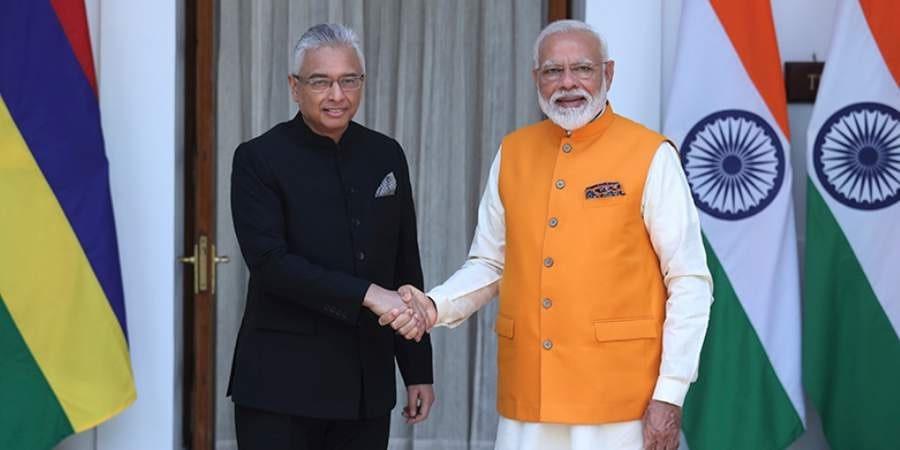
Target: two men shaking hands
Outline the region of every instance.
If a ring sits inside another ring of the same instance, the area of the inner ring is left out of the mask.
[[[431,331],[437,320],[437,311],[436,306],[422,291],[411,285],[404,285],[394,292],[372,284],[367,292],[363,305],[379,316],[378,324],[384,326],[388,325],[407,340],[412,340],[419,342],[424,334]]]

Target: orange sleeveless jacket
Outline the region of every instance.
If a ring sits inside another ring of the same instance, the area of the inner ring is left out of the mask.
[[[660,367],[662,325],[665,317],[666,292],[662,274],[641,214],[643,188],[651,160],[664,137],[612,112],[611,106],[598,119],[570,135],[548,120],[513,132],[503,140],[499,184],[506,225],[506,256],[496,328],[498,336],[498,410],[503,416],[522,421],[588,424],[640,419],[652,394]]]

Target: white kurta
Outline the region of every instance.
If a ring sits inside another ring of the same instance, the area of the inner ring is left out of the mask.
[[[706,263],[706,258],[701,236],[698,215],[675,149],[669,143],[663,143],[656,151],[650,166],[642,198],[642,216],[660,265],[668,295],[663,333],[660,373],[653,395],[654,399],[682,406],[690,383],[696,379],[700,353],[706,331],[712,299],[712,281]],[[445,283],[427,293],[436,303],[438,311],[437,326],[456,327],[497,295],[505,259],[505,212],[499,193],[499,179],[502,148],[495,157],[478,213],[478,222],[468,259]],[[555,450],[642,449],[641,425],[639,421],[605,424],[571,425],[525,422],[500,417],[495,450]]]

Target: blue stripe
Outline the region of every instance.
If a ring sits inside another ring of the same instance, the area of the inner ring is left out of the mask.
[[[23,137],[55,195],[75,233],[124,332],[126,328],[123,292],[109,182],[108,169],[101,130],[98,100],[91,87],[48,0],[0,1],[0,93]]]

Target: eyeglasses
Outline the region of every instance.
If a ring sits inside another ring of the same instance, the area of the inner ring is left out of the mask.
[[[600,63],[578,63],[568,66],[568,69],[575,78],[582,80],[591,80],[596,76],[599,67],[604,65],[609,61],[604,61]],[[540,69],[539,75],[542,82],[547,83],[557,82],[563,78],[567,67],[562,65],[546,65]]]
[[[297,75],[290,75],[299,82],[307,85],[314,92],[324,92],[330,89],[334,82],[337,82],[342,91],[354,91],[361,88],[365,77],[365,75],[354,75],[341,77],[335,80],[327,77],[313,77],[305,79]]]

